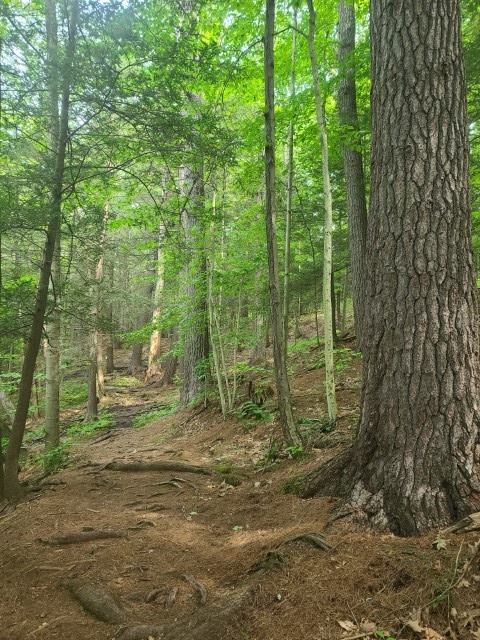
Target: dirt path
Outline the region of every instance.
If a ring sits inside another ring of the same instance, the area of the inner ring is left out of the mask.
[[[440,554],[431,548],[431,539],[411,541],[342,530],[341,524],[328,531],[328,538],[335,548],[327,553],[302,541],[279,546],[288,536],[309,531],[324,531],[333,503],[327,499],[302,500],[279,492],[285,481],[303,469],[298,461],[286,460],[260,471],[255,465],[269,441],[272,424],[245,431],[237,420],[224,421],[214,407],[197,414],[175,414],[161,417],[141,428],[131,428],[132,420],[141,412],[172,402],[171,391],[139,388],[132,395],[119,392],[110,409],[117,414],[117,426],[105,440],[100,433],[74,447],[72,466],[50,478],[43,490],[10,512],[0,514],[1,567],[0,638],[4,640],[71,638],[78,640],[149,637],[129,634],[123,630],[137,624],[148,625],[152,633],[162,625],[165,640],[199,639],[210,640],[326,640],[342,638],[338,620],[352,620],[353,627],[363,619],[387,625],[407,614],[416,603],[428,602],[435,590],[432,577],[440,581],[455,562],[456,551],[453,547]],[[99,621],[72,596],[72,584],[107,591],[124,611],[124,619],[111,623]],[[195,465],[211,470],[210,475],[175,470],[128,472],[111,470],[105,466],[113,460],[120,462],[172,462]],[[56,535],[73,533],[94,537],[108,530],[120,536],[87,540],[70,544],[51,544]],[[316,371],[295,385],[299,403],[305,408]],[[329,450],[316,450],[305,464],[312,466],[333,453]],[[346,384],[345,403],[354,391]]]

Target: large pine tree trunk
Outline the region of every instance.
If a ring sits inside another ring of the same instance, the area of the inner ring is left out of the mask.
[[[475,271],[471,247],[469,199],[469,163],[465,80],[460,33],[459,0],[432,0],[427,4],[404,0],[400,7],[388,0],[371,1],[372,38],[372,137],[371,204],[367,245],[367,306],[369,310],[365,336],[363,401],[358,435],[347,467],[338,460],[330,465],[330,478],[336,474],[352,508],[372,524],[402,535],[421,534],[479,509],[479,471],[476,448],[479,437],[477,299]],[[328,475],[324,470],[311,483],[318,486]]]
[[[352,139],[350,144],[342,144],[342,152],[346,186],[349,244],[352,280],[352,292],[358,349],[362,349],[365,297],[364,284],[366,279],[365,264],[365,253],[367,222],[367,212],[362,154],[353,144],[358,141]],[[338,57],[341,67],[341,73],[338,88],[338,108],[340,125],[349,128],[344,137],[349,135],[353,138],[358,127],[354,57],[355,45],[355,12],[354,3],[343,0],[338,4],[338,36],[339,40]]]

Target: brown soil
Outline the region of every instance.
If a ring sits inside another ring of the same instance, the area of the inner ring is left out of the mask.
[[[1,557],[0,638],[4,640],[43,639],[109,640],[130,625],[150,625],[151,632],[166,624],[164,638],[218,640],[335,640],[347,637],[375,637],[372,632],[390,632],[394,638],[479,638],[479,559],[475,557],[455,589],[466,560],[473,557],[478,533],[449,537],[445,550],[432,546],[435,535],[418,539],[402,539],[358,530],[340,519],[330,522],[336,502],[325,498],[303,500],[280,492],[286,481],[328,459],[353,437],[358,411],[360,365],[357,358],[340,375],[338,399],[341,412],[337,429],[323,436],[302,460],[291,459],[286,452],[273,462],[258,463],[279,436],[276,422],[258,423],[249,431],[239,418],[223,419],[216,407],[165,416],[137,429],[130,427],[133,417],[145,410],[145,403],[169,403],[175,390],[149,386],[111,392],[109,402],[120,419],[104,440],[101,431],[75,445],[70,466],[45,480],[41,492],[32,493],[14,509],[6,505],[0,514]],[[322,370],[305,370],[292,382],[297,414],[315,419],[324,414]],[[102,623],[80,605],[72,585],[87,585],[94,592],[106,593],[126,614],[126,622]],[[112,460],[123,462],[175,461],[209,468],[211,476],[179,471],[114,471],[105,467]],[[326,552],[304,540],[281,544],[287,537],[306,532],[322,532],[334,549]],[[93,532],[69,544],[55,544],[55,536]],[[100,537],[106,529],[121,537]],[[417,631],[408,626],[409,619],[417,622]],[[32,468],[23,474],[33,478]]]

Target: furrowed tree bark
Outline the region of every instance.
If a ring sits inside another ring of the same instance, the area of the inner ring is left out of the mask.
[[[368,278],[366,303],[370,310],[365,328],[363,401],[359,429],[349,463],[337,468],[337,486],[347,494],[347,504],[372,525],[402,535],[420,535],[480,509],[480,489],[478,460],[479,420],[478,329],[476,279],[471,244],[469,197],[469,158],[465,76],[462,52],[459,0],[432,0],[427,4],[406,0],[399,6],[387,0],[371,0],[372,67],[372,126],[371,195],[366,259]],[[309,484],[321,485],[323,470]]]
[[[208,324],[206,295],[207,297],[207,272],[205,254],[205,233],[204,224],[199,215],[204,204],[203,168],[201,164],[195,168],[185,167],[181,169],[180,181],[182,192],[186,197],[181,216],[187,254],[187,262],[183,272],[185,313],[181,331],[183,346],[182,384],[181,389],[180,407],[184,408],[203,399],[205,393],[208,363]]]
[[[308,45],[312,71],[312,75],[315,99],[317,123],[319,131],[322,155],[322,174],[325,216],[324,231],[323,297],[324,325],[325,383],[329,422],[334,423],[337,417],[337,407],[335,390],[334,347],[335,336],[333,322],[332,291],[332,244],[333,224],[332,195],[329,168],[328,142],[325,118],[325,111],[321,93],[318,64],[315,43],[316,15],[313,0],[307,0],[309,15]]]
[[[366,276],[365,260],[367,222],[367,211],[362,152],[356,149],[358,126],[355,73],[355,9],[353,1],[343,0],[338,4],[338,33],[339,45],[337,54],[340,65],[340,78],[338,88],[338,109],[340,126],[344,128],[344,140],[351,140],[342,144],[342,153],[346,187],[349,245],[352,280],[352,290],[357,348],[362,350],[363,331],[365,308],[365,293],[364,288]]]
[[[50,76],[49,81],[50,107],[52,140],[57,130],[55,105],[60,97],[61,104],[58,122],[58,140],[52,144],[52,163],[54,167],[51,186],[49,209],[50,213],[35,303],[29,337],[26,346],[18,392],[18,398],[11,436],[5,459],[5,475],[4,496],[10,499],[15,499],[22,493],[18,478],[18,463],[29,406],[35,366],[41,341],[48,296],[48,289],[56,240],[60,230],[62,197],[66,150],[68,139],[68,125],[70,94],[70,86],[75,46],[78,17],[78,0],[72,0],[65,60],[62,66],[61,96],[58,95],[56,70],[58,69],[56,41],[57,36],[56,13],[56,0],[46,0],[45,11],[47,38],[47,65]]]
[[[172,352],[175,348],[178,341],[178,327],[176,326],[171,329],[169,339],[169,347],[170,355],[166,359],[164,363],[163,370],[163,376],[161,380],[161,385],[168,385],[172,384],[177,371],[178,363],[178,356]]]
[[[301,444],[302,440],[293,417],[290,391],[283,340],[282,311],[280,293],[275,200],[275,129],[274,106],[274,40],[275,0],[266,0],[265,38],[264,43],[265,111],[265,132],[266,136],[265,153],[266,205],[266,224],[271,322],[273,350],[280,422],[285,440],[290,445]]]

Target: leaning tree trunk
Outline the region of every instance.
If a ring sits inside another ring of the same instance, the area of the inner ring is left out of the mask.
[[[354,3],[343,0],[338,4],[338,36],[339,40],[338,57],[341,69],[338,91],[338,108],[340,125],[345,128],[344,140],[351,140],[342,144],[342,153],[346,188],[349,242],[352,282],[352,289],[357,347],[362,350],[365,298],[364,285],[366,280],[365,259],[367,220],[367,211],[362,152],[358,150],[358,124],[354,59],[355,45],[355,12]]]
[[[348,465],[329,465],[347,492],[348,505],[374,525],[401,535],[416,535],[458,519],[472,510],[479,510],[479,471],[477,453],[479,430],[478,326],[476,279],[471,244],[469,200],[469,159],[465,80],[460,30],[459,0],[432,0],[427,4],[404,0],[400,8],[388,0],[372,0],[372,138],[371,199],[367,247],[367,303],[369,310],[365,336],[363,401],[358,436]],[[323,483],[324,470],[314,478],[309,488]]]
[[[56,0],[47,0],[45,8],[47,39],[47,63],[50,76],[49,83],[51,130],[54,171],[51,182],[50,195],[49,220],[44,247],[43,257],[29,337],[25,350],[18,392],[18,399],[12,428],[12,432],[5,459],[5,474],[4,495],[8,498],[16,498],[22,493],[18,478],[18,463],[29,406],[36,360],[40,346],[48,296],[48,289],[55,246],[60,229],[62,196],[66,151],[69,136],[68,129],[71,78],[75,48],[78,13],[78,0],[73,0],[70,18],[67,44],[64,63],[62,67],[63,74],[61,96],[59,96],[59,83],[57,79],[58,65],[56,9]],[[57,108],[59,99],[61,103],[60,114]]]

